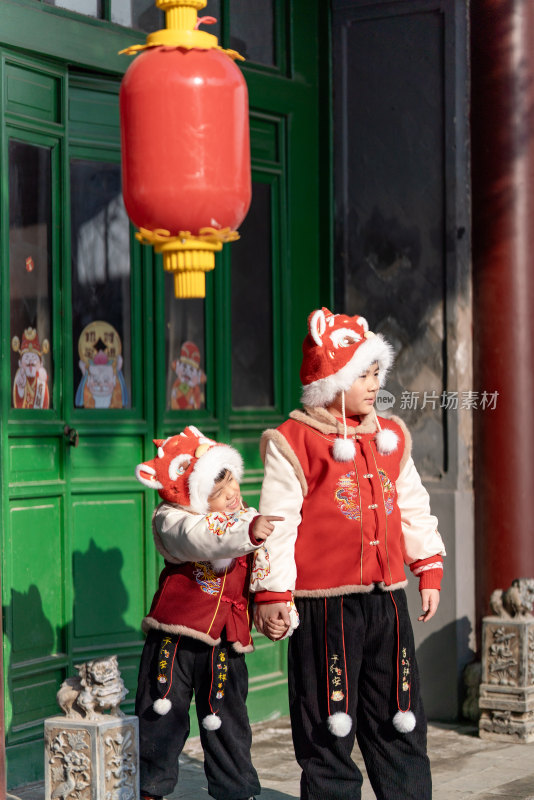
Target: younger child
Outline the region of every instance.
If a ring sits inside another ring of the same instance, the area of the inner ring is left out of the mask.
[[[250,633],[249,594],[252,555],[273,531],[273,522],[283,518],[261,516],[252,508],[244,509],[239,484],[243,470],[242,458],[235,449],[206,438],[192,425],[178,435],[156,441],[158,457],[137,466],[136,477],[145,485],[158,490],[162,500],[152,516],[155,545],[166,561],[151,608],[142,625],[148,633],[141,660],[136,701],[140,730],[140,784],[142,797],[157,800],[174,789],[178,778],[178,759],[189,733],[189,707],[194,692],[209,794],[220,800],[248,800],[261,789],[250,757],[251,733],[246,707],[248,679],[244,653],[254,650]]]
[[[421,701],[412,630],[406,602],[404,563],[419,579],[423,622],[432,618],[438,606],[444,548],[427,496],[411,457],[411,438],[400,419],[378,418],[373,404],[392,362],[392,348],[382,336],[371,333],[364,317],[333,314],[325,307],[310,314],[301,370],[303,409],[294,411],[278,429],[266,431],[262,439],[265,473],[259,509],[266,514],[275,506],[285,517],[269,540],[269,570],[254,579],[256,628],[275,640],[291,630],[287,604],[294,596],[301,623],[289,640],[289,696],[295,754],[302,769],[301,800],[355,800],[361,796],[362,775],[350,757],[356,736],[377,800],[431,800],[431,776],[426,750],[426,724]]]

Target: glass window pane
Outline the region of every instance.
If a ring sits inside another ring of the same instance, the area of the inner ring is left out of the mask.
[[[203,25],[199,29],[212,34],[219,38],[219,44],[223,44],[220,40],[221,34],[221,4],[220,0],[207,0],[206,7],[199,12],[198,17],[205,17],[210,16],[218,21],[215,24]]]
[[[37,409],[49,409],[53,377],[53,366],[50,351],[51,327],[51,154],[48,148],[12,140],[9,143],[9,236],[10,286],[11,374],[13,383],[12,404],[14,408]]]
[[[174,280],[172,275],[166,274],[165,310],[166,325],[165,342],[167,373],[166,390],[166,410],[195,410],[205,408],[205,332],[204,299],[176,299],[174,293]]]
[[[121,25],[148,33],[165,28],[165,13],[156,7],[154,0],[111,0],[111,21]],[[213,16],[219,21],[220,8],[220,0],[208,0],[206,7],[199,12],[199,17],[208,16]],[[202,26],[202,29],[219,37],[219,22],[217,24]]]
[[[236,50],[248,60],[270,66],[275,65],[274,4],[271,0],[230,0],[230,47]]]
[[[273,357],[273,338],[272,317],[273,311],[271,265],[272,254],[271,189],[269,184],[254,182],[251,207],[240,229],[241,239],[231,245],[232,273],[232,404],[234,408],[251,407],[274,407]]]
[[[156,7],[154,0],[112,0],[111,5],[111,21],[124,26],[149,33],[161,29],[165,27],[165,16],[164,12]]]
[[[130,231],[121,191],[120,165],[86,160],[72,160],[71,165],[71,241],[72,263],[72,314],[74,397],[74,406],[86,408],[125,408],[131,406],[131,319],[130,296]]]
[[[45,3],[54,6],[67,9],[88,16],[99,18],[103,18],[102,7],[102,0],[44,0]]]

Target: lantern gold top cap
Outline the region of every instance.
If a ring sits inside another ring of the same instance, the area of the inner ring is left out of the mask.
[[[197,11],[207,6],[207,0],[155,0],[156,7],[166,11],[172,8],[186,7]]]
[[[198,19],[197,12],[207,5],[207,0],[155,0],[156,6],[164,11],[166,16],[166,28],[152,33],[147,36],[146,45],[134,45],[120,52],[134,54],[146,48],[162,46],[190,49],[196,48],[206,50],[219,48],[217,36],[198,29],[198,24],[202,22],[204,18]],[[233,59],[243,60],[239,54],[232,50],[223,51]],[[205,21],[214,21],[206,16]]]
[[[152,46],[162,45],[167,46],[174,46],[190,48],[198,47],[204,49],[210,49],[218,46],[218,41],[216,36],[197,29],[199,21],[196,13],[207,5],[207,0],[156,0],[156,6],[164,11],[166,16],[166,29],[154,32],[147,37],[147,45]]]

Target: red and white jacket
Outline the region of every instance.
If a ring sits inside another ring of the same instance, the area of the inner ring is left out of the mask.
[[[348,462],[335,461],[332,455],[333,441],[343,433],[343,424],[323,408],[307,408],[294,412],[278,429],[264,431],[262,445],[265,473],[260,502],[260,513],[284,516],[284,522],[277,522],[265,548],[256,552],[251,586],[256,602],[288,601],[293,596],[322,596],[371,591],[377,584],[386,591],[406,586],[405,563],[419,579],[421,588],[439,588],[442,574],[443,542],[437,530],[437,519],[430,513],[429,498],[411,457],[411,438],[405,424],[398,418],[379,418],[380,428],[392,430],[398,436],[397,447],[389,455],[379,454],[376,444],[377,430],[374,415],[348,421],[348,434],[355,441],[355,458]]]
[[[212,512],[205,515],[192,513],[175,504],[163,502],[156,509],[153,516],[153,533],[156,547],[165,559],[165,567],[160,575],[159,587],[153,599],[149,613],[143,620],[143,630],[157,629],[198,639],[212,646],[220,643],[222,628],[226,628],[226,637],[237,652],[250,652],[254,649],[250,632],[251,625],[249,588],[252,563],[251,555],[261,544],[252,538],[250,525],[259,512],[251,508],[231,514]]]

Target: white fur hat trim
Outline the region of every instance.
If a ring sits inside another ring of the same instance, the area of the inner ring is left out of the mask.
[[[202,722],[202,726],[207,730],[216,730],[220,728],[222,723],[220,717],[215,714],[210,714],[203,718]]]
[[[167,698],[159,698],[154,702],[153,707],[154,711],[160,715],[166,715],[169,711],[171,707],[171,701]]]
[[[392,722],[396,730],[402,733],[408,733],[414,730],[416,726],[416,718],[412,711],[409,710],[404,712],[399,710],[393,718]]]
[[[398,444],[399,438],[396,432],[391,429],[384,428],[379,430],[376,437],[377,451],[383,455],[388,455],[395,451]]]
[[[347,391],[358,377],[364,373],[373,363],[377,362],[379,367],[379,384],[383,386],[388,372],[393,362],[394,354],[392,346],[385,340],[381,334],[377,334],[371,338],[365,340],[356,350],[350,361],[336,373],[303,386],[301,399],[304,405],[313,406],[325,406],[331,403],[341,391]]]
[[[327,724],[329,731],[334,735],[341,738],[347,736],[352,727],[352,719],[346,712],[338,711],[328,717]]]
[[[355,456],[355,445],[353,439],[336,438],[334,441],[332,452],[334,460],[340,462],[347,462],[352,461]]]
[[[227,445],[214,445],[202,455],[198,459],[189,478],[189,490],[192,509],[199,513],[204,514],[208,513],[208,498],[212,491],[216,479],[220,472],[225,469],[229,470],[239,483],[243,474],[243,462],[241,456],[234,448]]]

